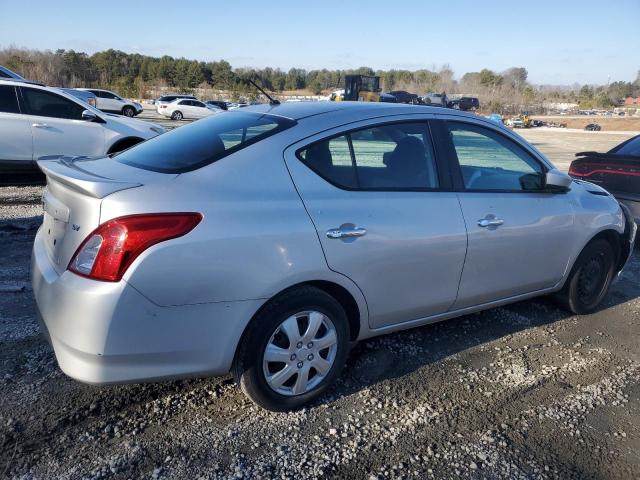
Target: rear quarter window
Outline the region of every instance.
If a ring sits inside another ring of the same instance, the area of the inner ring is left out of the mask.
[[[206,118],[163,134],[116,155],[114,159],[122,163],[143,169],[165,173],[182,173],[200,168],[227,156],[239,150],[295,125],[296,121],[286,118],[249,112],[227,112]]]

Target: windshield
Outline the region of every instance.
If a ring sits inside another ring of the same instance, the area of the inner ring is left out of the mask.
[[[122,152],[114,157],[119,162],[143,169],[166,173],[182,173],[200,168],[294,125],[296,121],[276,116],[247,112],[226,112],[200,120],[161,135]]]
[[[625,155],[640,156],[640,135],[637,136],[618,146],[611,150],[609,153],[614,153],[620,155]]]

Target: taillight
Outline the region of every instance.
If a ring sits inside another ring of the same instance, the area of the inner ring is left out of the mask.
[[[611,163],[585,163],[573,164],[570,165],[569,174],[571,176],[584,177],[589,177],[597,173],[611,175],[634,176],[640,176],[640,168],[631,165]]]
[[[591,168],[589,164],[578,164],[572,163],[569,168],[569,172],[568,172],[570,176],[582,176],[589,172]]]
[[[127,269],[142,252],[151,246],[161,242],[182,236],[193,230],[202,219],[202,215],[198,213],[157,213],[126,216],[113,219],[102,224],[89,235],[80,246],[72,258],[68,266],[69,270],[75,273],[92,279],[112,282],[119,281]]]

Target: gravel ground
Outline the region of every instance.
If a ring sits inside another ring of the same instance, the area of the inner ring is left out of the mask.
[[[352,478],[375,479],[398,478],[640,478],[640,252],[636,252],[599,313],[580,317],[569,315],[547,299],[537,299],[363,342],[356,346],[337,385],[323,399],[305,410],[287,414],[265,412],[250,404],[229,377],[107,387],[86,386],[68,378],[58,368],[52,350],[39,335],[35,305],[27,277],[31,243],[40,220],[40,187],[0,187],[0,450],[0,478]]]

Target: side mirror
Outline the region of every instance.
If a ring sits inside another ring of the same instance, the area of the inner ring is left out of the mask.
[[[84,110],[81,115],[82,120],[87,121],[93,122],[94,121],[98,118],[96,114],[95,114],[89,110]]]
[[[552,192],[567,192],[570,188],[572,182],[572,178],[567,174],[556,169],[552,169],[547,172],[545,176],[545,189]]]

